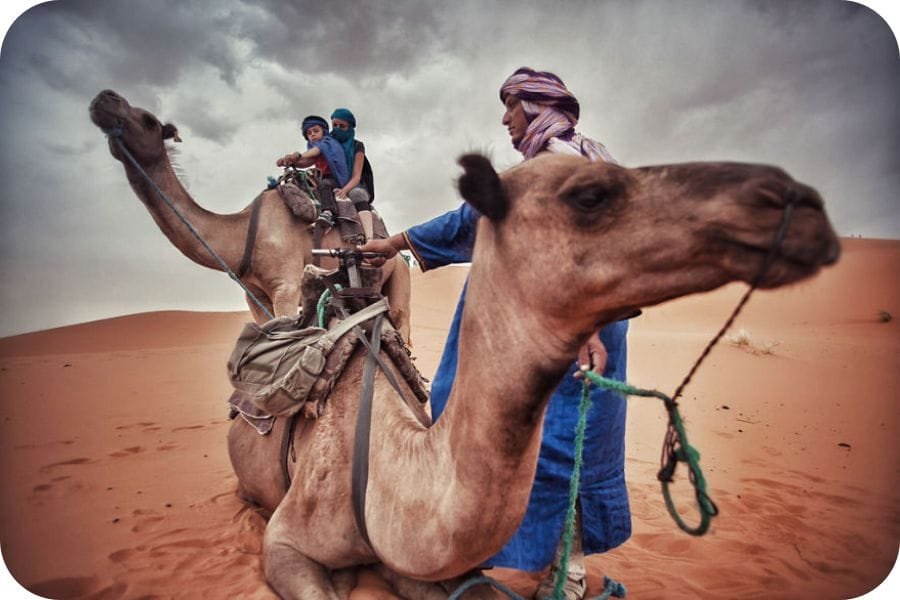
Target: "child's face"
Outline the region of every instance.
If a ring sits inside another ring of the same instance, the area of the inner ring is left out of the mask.
[[[324,136],[324,131],[322,127],[317,125],[313,125],[306,130],[306,134],[308,142],[320,141]]]
[[[338,129],[347,130],[351,128],[350,123],[344,119],[332,118],[332,128]]]

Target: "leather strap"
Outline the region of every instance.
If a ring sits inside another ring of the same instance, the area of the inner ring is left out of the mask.
[[[248,273],[251,265],[254,246],[258,228],[259,216],[262,194],[259,194],[254,200],[251,205],[251,211],[244,251],[241,262],[236,273],[237,278],[241,278]]]
[[[362,389],[356,428],[354,445],[352,475],[352,501],[355,519],[359,530],[365,542],[371,546],[365,520],[365,500],[367,488],[368,476],[371,422],[375,372],[380,348],[383,314],[379,314],[373,326],[371,345],[363,370]]]

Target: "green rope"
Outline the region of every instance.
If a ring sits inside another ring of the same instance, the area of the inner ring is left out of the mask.
[[[707,532],[712,517],[718,515],[718,509],[706,491],[707,484],[699,465],[700,453],[688,443],[685,425],[674,400],[662,392],[637,388],[626,383],[606,378],[591,372],[582,372],[586,379],[584,383],[586,391],[589,381],[601,387],[619,392],[625,395],[660,398],[664,401],[669,417],[669,423],[663,450],[662,465],[657,477],[661,482],[663,494],[668,512],[682,530],[692,535],[700,536]],[[694,488],[701,520],[696,527],[689,526],[679,515],[669,492],[669,485],[672,481],[678,462],[684,462],[688,465],[690,481]]]
[[[568,566],[574,534],[576,503],[580,486],[580,478],[583,461],[583,449],[587,418],[587,414],[592,404],[589,392],[589,383],[585,381],[582,388],[582,394],[579,406],[579,418],[576,428],[576,435],[574,445],[574,461],[573,472],[570,480],[569,499],[565,522],[564,532],[562,540],[563,544],[563,549],[553,594],[554,598],[559,599],[563,598],[563,589],[568,573]]]
[[[325,314],[326,306],[332,295],[331,289],[326,289],[321,295],[317,303],[317,316],[318,326],[321,328],[325,328],[326,324],[325,319]],[[335,288],[338,290],[342,289],[341,284],[335,284]]]

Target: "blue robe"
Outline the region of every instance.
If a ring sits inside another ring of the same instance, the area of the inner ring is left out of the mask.
[[[582,384],[573,378],[577,365],[574,361],[568,372],[551,397],[546,412],[537,471],[526,514],[518,530],[500,552],[486,562],[485,566],[505,567],[539,572],[551,563],[560,539],[568,506],[569,483],[574,463],[574,442]],[[621,395],[594,387],[591,393],[592,407],[589,413],[584,448],[584,460],[579,497],[583,521],[583,545],[585,554],[604,552],[621,544],[631,535],[631,520],[624,475],[624,440],[626,401]],[[460,208],[407,230],[404,234],[423,271],[454,263],[471,262],[479,213],[465,202]],[[431,397],[432,413],[435,420],[440,417],[446,405],[456,372],[460,323],[466,292],[464,287],[454,316],[440,363],[432,384]],[[605,376],[624,381],[626,373],[626,345],[627,321],[620,321],[606,326],[598,333],[608,352]]]

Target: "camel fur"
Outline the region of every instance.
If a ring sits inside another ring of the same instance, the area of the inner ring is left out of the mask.
[[[233,272],[237,271],[244,253],[251,211],[249,206],[236,214],[214,214],[198,205],[179,181],[170,161],[165,144],[166,139],[180,140],[176,128],[170,124],[163,125],[151,112],[130,105],[125,98],[111,90],[104,90],[94,98],[89,109],[91,120],[103,130],[120,129],[122,142],[153,181],[224,261]],[[262,191],[258,230],[253,247],[253,258],[250,269],[240,280],[274,317],[295,316],[301,300],[300,281],[304,265],[312,263],[313,239],[309,223],[296,218],[283,202],[277,190]],[[131,187],[150,212],[162,232],[185,256],[202,266],[218,270],[224,270],[159,196],[140,172],[123,156],[116,140],[110,138],[109,143],[110,153],[123,164]],[[390,318],[405,340],[409,340],[410,273],[405,261],[399,256],[384,265],[381,288],[391,303]],[[342,245],[339,233],[332,228],[322,239],[322,248],[334,248]],[[248,296],[247,301],[255,321],[261,324],[269,319],[266,315]],[[331,268],[338,266],[332,259],[324,259],[322,265]]]
[[[463,156],[459,193],[481,213],[461,324],[458,369],[445,413],[432,427],[424,426],[380,374],[376,376],[365,514],[370,544],[360,536],[351,507],[351,459],[364,353],[358,349],[333,390],[323,415],[298,427],[293,439],[297,459],[290,466],[293,484],[285,494],[279,470],[278,455],[282,422],[270,436],[260,436],[240,419],[234,422],[227,440],[242,497],[272,513],[264,537],[265,576],[282,598],[337,600],[346,598],[346,578],[357,565],[377,564],[402,595],[411,598],[446,598],[462,576],[496,553],[516,530],[525,512],[537,463],[545,407],[551,394],[585,340],[602,326],[639,308],[756,277],[781,222],[786,201],[791,197],[795,207],[785,238],[759,287],[774,288],[807,278],[838,259],[839,245],[817,192],[773,166],[731,163],[694,163],[629,169],[570,156],[547,154],[497,175],[487,158],[476,155]],[[476,588],[466,598],[492,598],[492,591]]]

